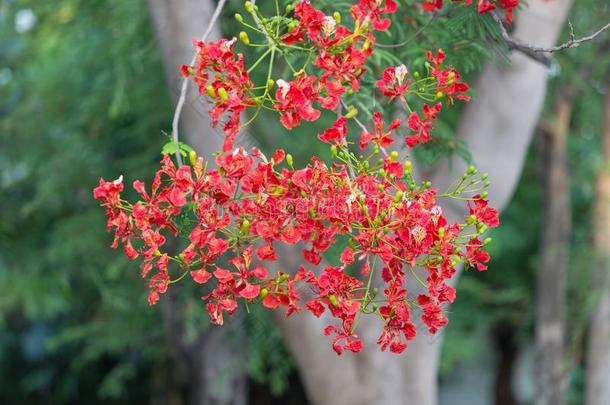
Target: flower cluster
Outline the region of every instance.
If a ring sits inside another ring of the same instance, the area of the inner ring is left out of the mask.
[[[386,324],[378,343],[399,353],[416,334],[410,313],[413,306],[421,308],[423,321],[433,333],[447,322],[440,306],[455,299],[455,291],[445,282],[454,274],[456,265],[463,260],[482,271],[489,256],[482,250],[484,243],[467,235],[498,224],[497,214],[480,195],[473,196],[468,205],[470,214],[462,223],[449,224],[437,202],[438,195],[434,190],[414,184],[409,165],[398,163],[393,155],[384,158],[379,169],[362,170],[352,179],[345,164],[335,163],[330,166],[315,158],[304,169],[292,169],[283,165],[287,155],[279,149],[270,160],[256,148],[250,154],[240,148],[217,156],[218,169],[206,170],[202,157],[192,159],[192,165],[176,167],[166,154],[148,193],[142,181],[132,185],[142,198],[133,205],[121,198],[122,180],[100,182],[94,193],[106,209],[108,228],[115,232],[115,244],[122,242],[127,256],[132,259],[142,256],[142,277],[149,277],[149,302],[153,305],[172,283],[189,275],[195,283],[210,285],[211,290],[203,296],[212,322],[222,325],[224,313],[231,314],[237,309],[239,300],[250,302],[259,301],[267,308],[285,307],[288,315],[301,309],[301,300],[306,299],[305,307],[318,317],[327,311],[341,323],[326,330],[336,334],[333,345],[338,354],[344,349],[358,351],[361,345],[354,329],[359,312],[378,313]],[[265,263],[277,261],[274,245],[281,243],[292,245],[304,242],[303,265],[294,275],[281,273],[271,276]],[[341,235],[346,235],[350,242],[341,255],[340,266],[325,266],[320,276],[311,271],[322,262],[322,255]],[[409,298],[403,281],[417,267],[423,267],[428,274],[425,293]],[[188,234],[185,247],[174,257],[163,251],[166,234]],[[372,279],[375,271],[380,272],[385,297],[370,289],[364,289],[360,276]],[[229,263],[230,269],[221,268],[217,259],[227,252],[240,252]],[[459,193],[467,192],[481,183],[480,179],[471,181]],[[357,274],[349,275],[350,268],[357,268]],[[177,264],[173,271],[169,267],[170,262]]]
[[[202,298],[212,323],[223,324],[226,315],[234,313],[241,303],[258,303],[269,309],[284,308],[286,316],[305,309],[329,322],[323,333],[333,335],[332,348],[338,353],[363,349],[356,329],[361,314],[377,315],[384,323],[377,342],[382,350],[401,353],[416,334],[415,320],[420,319],[433,334],[447,323],[443,308],[455,299],[455,290],[447,283],[461,263],[484,271],[490,258],[484,247],[490,240],[481,237],[488,228],[498,226],[498,213],[488,205],[486,188],[490,183],[472,167],[443,194],[413,177],[411,160],[398,161],[398,151],[387,152],[400,132],[408,148],[432,140],[431,131],[442,106],[469,100],[468,87],[454,68],[446,65],[444,51],[428,52],[423,72],[410,73],[405,65],[386,67],[373,85],[388,103],[395,102],[405,110],[404,118],[385,119],[381,111],[373,112],[370,129],[356,118],[357,109],[344,103],[347,94],[360,91],[367,61],[375,50],[375,32],[387,30],[398,5],[392,0],[361,0],[350,9],[351,25],[342,24],[339,13],[329,16],[305,0],[287,8],[287,16],[266,19],[250,1],[245,4],[259,34],[267,38],[266,51],[247,70],[243,56],[234,52],[236,39],[205,43],[196,40],[196,65],[181,67],[213,104],[210,114],[215,126],[227,115],[223,128],[227,138],[211,169],[193,150],[189,154],[190,165],[176,166],[166,154],[149,188],[139,180],[132,184],[140,199],[133,204],[122,198],[123,180],[101,181],[93,193],[106,210],[108,230],[114,232],[113,248],[122,245],[128,259],[141,259],[141,275],[148,280],[150,305],[155,304],[171,285],[186,278],[201,286]],[[233,144],[242,126],[240,116],[249,109],[254,109],[250,123],[263,108],[279,114],[279,122],[287,129],[320,119],[324,110],[337,110],[334,124],[316,136],[329,146],[333,161],[325,162],[315,156],[305,167],[295,168],[292,156],[279,148],[270,158],[257,148],[247,150]],[[300,245],[302,260],[298,268],[272,272],[280,259],[275,251],[279,244]],[[466,201],[464,221],[448,222],[438,201],[443,197]],[[256,87],[249,73],[268,57],[267,81]],[[275,57],[282,56],[293,74],[272,80]],[[172,236],[183,243],[172,254],[165,241]],[[335,259],[322,257],[341,243],[341,254]],[[407,291],[407,281],[418,281],[420,289]],[[289,61],[304,60],[303,68],[295,69]],[[251,41],[244,31],[238,36],[247,46]],[[350,149],[356,143],[366,158]],[[361,129],[357,132],[350,125],[354,120]],[[411,107],[415,100],[422,110]]]
[[[477,0],[478,13],[483,14],[495,10],[499,8],[505,11],[505,18],[508,23],[512,23],[513,10],[517,8],[519,4],[519,0]],[[422,8],[424,11],[433,12],[438,9],[442,9],[443,5],[443,0],[424,0],[422,4]],[[455,3],[464,3],[467,5],[471,5],[474,0],[450,0]]]

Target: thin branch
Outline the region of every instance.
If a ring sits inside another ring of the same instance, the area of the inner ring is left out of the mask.
[[[551,47],[543,47],[532,45],[510,35],[507,31],[501,18],[496,12],[492,12],[491,14],[499,29],[502,37],[507,43],[511,49],[517,50],[548,67],[551,67],[551,59],[545,54],[557,52],[566,49],[574,48],[579,46],[583,43],[592,40],[610,28],[610,22],[605,25],[593,33],[579,39],[575,38],[573,27],[570,21],[568,21],[570,29],[570,36],[569,40],[559,45]]]
[[[378,44],[380,43],[375,44],[375,47],[382,48],[398,48],[402,47],[406,45],[415,39],[422,34],[425,29],[429,27],[437,15],[435,13],[427,22],[416,31],[413,35],[401,42],[396,44]]]
[[[179,134],[178,130],[180,117],[186,100],[186,97],[189,81],[185,76],[182,80],[180,95],[178,100],[172,122],[172,136],[175,143],[179,143]],[[201,36],[201,41],[206,41],[219,17],[224,7],[227,0],[220,0],[202,37]],[[176,152],[176,158],[179,166],[183,165],[181,154],[179,148]],[[189,65],[195,65],[197,54],[195,52]]]

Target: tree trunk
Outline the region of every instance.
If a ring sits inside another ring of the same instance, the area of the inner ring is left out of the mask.
[[[358,330],[367,348],[359,355],[345,354],[339,359],[332,353],[328,339],[320,334],[325,321],[303,314],[287,319],[280,315],[276,317],[289,348],[295,358],[311,401],[317,405],[400,404],[435,404],[437,400],[437,369],[441,345],[441,336],[429,336],[422,329],[403,355],[398,356],[380,352],[374,343],[381,328],[378,321],[369,317],[362,320]],[[492,184],[489,193],[492,204],[500,209],[506,206],[517,184],[528,147],[542,108],[547,83],[548,71],[541,65],[520,54],[513,53],[509,67],[487,64],[475,89],[477,96],[466,108],[456,135],[467,143],[475,162],[482,171],[487,171]],[[513,35],[527,42],[547,46],[554,45],[572,0],[533,0],[520,12]],[[455,158],[452,164],[447,163],[430,176],[434,184],[441,190],[445,189],[467,167],[461,159]],[[461,204],[447,204],[444,210],[450,220],[456,220],[466,214]],[[288,261],[281,266],[289,269],[293,264]],[[416,285],[407,286],[410,292],[416,291]]]
[[[241,405],[247,403],[247,377],[244,365],[246,361],[243,342],[245,335],[239,318],[235,318],[222,328],[205,325],[201,325],[203,329],[193,338],[188,338],[185,331],[184,308],[177,296],[180,290],[175,288],[168,292],[166,299],[162,300],[164,321],[169,333],[169,339],[178,371],[177,379],[187,393],[190,404],[221,405]],[[192,40],[202,35],[208,24],[215,7],[211,0],[149,0],[149,7],[162,54],[168,85],[174,100],[178,99],[182,78],[178,68],[182,64],[189,64],[194,52]],[[206,107],[204,98],[199,96],[194,86],[190,86],[180,123],[181,138],[196,149],[199,155],[210,157],[221,148],[223,135],[211,126]],[[210,37],[217,39],[220,35],[219,30],[215,29]]]
[[[604,165],[598,176],[596,187],[597,192],[594,215],[594,232],[593,243],[596,255],[597,263],[593,276],[592,291],[597,297],[596,304],[592,312],[587,353],[587,367],[586,400],[587,405],[610,404],[610,247],[610,105],[610,85],[606,94],[603,133],[603,151]]]
[[[440,351],[440,336],[428,337],[422,329],[417,339],[411,343],[407,353],[399,356],[380,352],[374,344],[381,330],[380,321],[369,317],[362,320],[359,332],[368,348],[360,355],[347,353],[338,358],[331,350],[329,340],[321,334],[325,321],[303,313],[288,319],[277,313],[276,318],[287,344],[295,359],[310,399],[315,404],[352,405],[367,404],[435,404],[437,400],[437,367]],[[493,204],[501,208],[506,205],[516,186],[527,149],[542,106],[546,86],[547,72],[544,67],[520,54],[512,54],[510,66],[487,65],[476,87],[477,97],[466,109],[456,135],[468,143],[475,161],[483,171],[488,171],[492,186],[489,193]],[[211,12],[211,1],[206,1],[207,15],[195,0],[149,0],[166,64],[169,84],[174,84],[178,75],[176,66],[191,59],[190,37],[200,35]],[[522,40],[544,46],[554,44],[572,0],[531,0],[519,16],[514,35]],[[210,131],[206,113],[194,109],[198,104],[188,103],[183,118],[183,131],[190,143],[209,152],[215,151],[221,145],[218,137],[202,134]],[[460,159],[455,159],[451,174],[447,163],[431,176],[441,190],[466,167]],[[297,253],[292,249],[284,255],[280,266],[284,269],[296,268]],[[445,208],[449,220],[455,220],[464,215],[464,207],[448,204]],[[415,293],[415,286],[408,286],[410,293]],[[199,138],[190,138],[197,133]]]
[[[569,171],[567,159],[567,140],[574,96],[572,89],[564,88],[559,93],[555,114],[555,122],[548,128],[540,133],[538,148],[543,195],[543,225],[541,245],[541,259],[537,279],[537,315],[536,322],[537,372],[537,405],[560,405],[564,403],[566,380],[564,351],[565,337],[565,300],[571,226],[569,189]]]

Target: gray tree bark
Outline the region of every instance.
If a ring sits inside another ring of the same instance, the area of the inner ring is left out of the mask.
[[[277,319],[288,346],[296,360],[311,401],[315,404],[353,405],[374,403],[384,405],[437,404],[437,369],[441,345],[441,336],[430,337],[420,328],[418,336],[403,355],[399,356],[379,352],[375,344],[380,327],[376,320],[363,318],[359,331],[366,347],[363,353],[358,355],[346,354],[339,359],[332,354],[328,341],[320,333],[326,321],[303,314],[288,320],[278,315]],[[492,186],[489,191],[491,203],[501,209],[507,205],[519,179],[525,157],[540,114],[546,90],[548,74],[547,69],[523,55],[513,52],[509,65],[499,66],[490,63],[485,68],[475,88],[477,96],[466,108],[456,135],[467,143],[474,161],[482,171],[488,171]],[[515,25],[514,36],[527,42],[547,46],[555,44],[571,4],[570,0],[547,1],[543,0],[532,0],[520,13]],[[466,164],[457,158],[428,175],[440,191],[449,186],[453,179],[466,169]],[[465,213],[463,205],[449,202],[444,209],[449,219],[461,218]],[[408,286],[410,292],[416,290],[417,286]]]
[[[596,199],[594,217],[594,236],[593,241],[597,262],[593,275],[592,292],[596,297],[596,301],[591,318],[591,322],[587,352],[587,379],[585,396],[587,405],[605,404],[610,403],[610,167],[610,88],[608,86],[605,103],[605,113],[603,131],[603,149],[604,165],[597,178],[596,189],[597,194]]]
[[[546,130],[541,131],[538,146],[538,151],[543,197],[543,225],[541,243],[541,260],[537,277],[537,292],[536,343],[538,359],[537,366],[537,394],[536,405],[560,405],[565,403],[565,390],[567,386],[565,356],[565,317],[566,283],[569,255],[569,244],[571,228],[571,210],[569,194],[569,172],[567,154],[567,140],[574,96],[574,90],[570,85],[560,90],[557,100],[554,120]]]
[[[179,372],[177,378],[187,392],[190,404],[221,405],[242,405],[247,403],[247,376],[244,365],[246,361],[243,345],[245,334],[239,320],[235,319],[223,328],[204,325],[194,338],[188,338],[185,329],[184,310],[176,294],[178,290],[169,290],[167,298],[162,300],[164,321],[169,333],[169,340]],[[211,0],[149,0],[149,6],[166,73],[166,78],[172,98],[177,101],[183,77],[179,71],[180,64],[189,64],[194,53],[192,39],[201,36],[208,25],[215,7]],[[200,97],[194,86],[189,86],[185,105],[181,115],[180,128],[181,139],[196,149],[199,155],[210,157],[222,147],[223,135],[211,126],[204,97]],[[219,29],[215,28],[210,37],[214,39],[220,37]],[[209,164],[214,165],[213,158]]]

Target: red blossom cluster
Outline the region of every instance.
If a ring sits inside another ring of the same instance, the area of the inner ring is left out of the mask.
[[[278,149],[270,160],[255,148],[250,155],[240,148],[217,156],[218,169],[206,170],[202,158],[194,159],[192,166],[175,167],[170,158],[166,155],[149,191],[137,180],[133,186],[142,198],[133,205],[121,198],[122,180],[101,181],[93,193],[106,209],[109,229],[115,232],[115,247],[121,241],[129,258],[143,257],[142,277],[151,276],[149,302],[153,305],[167,289],[169,284],[189,274],[195,283],[211,285],[211,291],[203,297],[213,323],[223,324],[223,313],[232,314],[238,307],[238,300],[259,301],[267,308],[285,307],[288,315],[301,309],[301,300],[306,299],[305,307],[318,317],[327,311],[342,324],[326,330],[337,334],[332,345],[339,354],[343,349],[359,351],[361,344],[353,328],[361,310],[370,311],[375,304],[386,325],[379,340],[380,346],[399,353],[416,334],[410,317],[411,305],[422,307],[422,321],[434,332],[448,321],[441,311],[442,304],[453,301],[456,292],[445,283],[454,274],[457,263],[463,260],[483,271],[487,257],[481,241],[465,239],[460,232],[468,226],[448,223],[432,189],[413,186],[410,170],[390,156],[383,159],[383,169],[373,174],[363,171],[352,179],[348,174],[346,165],[335,163],[329,166],[315,158],[303,170],[284,167],[285,152]],[[265,263],[277,261],[274,245],[281,243],[292,245],[304,242],[303,258],[304,264],[294,275],[279,273],[270,277]],[[492,227],[498,224],[497,214],[479,195],[469,205],[470,215],[465,221]],[[339,267],[325,266],[320,276],[311,271],[322,262],[322,254],[332,246],[340,235],[348,235],[351,244],[341,254]],[[403,279],[418,266],[427,270],[426,291],[416,297],[407,297]],[[348,274],[348,266],[357,267],[362,277],[370,276],[379,265],[385,299],[361,288],[364,284],[357,276]],[[176,235],[180,232],[188,235],[186,246],[175,257],[162,252],[166,239],[163,233]],[[229,261],[230,269],[219,267],[218,257],[234,250],[240,254]],[[177,263],[175,271],[168,268],[169,262]]]
[[[373,112],[371,130],[358,120],[361,129],[359,138],[351,136],[350,121],[358,113],[352,106],[342,115],[344,95],[359,91],[366,62],[374,52],[375,32],[387,30],[398,4],[392,0],[361,0],[351,8],[352,26],[341,25],[341,15],[328,16],[305,0],[295,5],[293,18],[265,19],[249,1],[245,6],[269,41],[267,51],[249,69],[256,67],[266,56],[270,58],[267,82],[258,87],[252,83],[242,55],[234,52],[235,39],[207,43],[196,40],[197,64],[181,68],[214,103],[210,113],[215,126],[226,113],[226,143],[215,159],[217,168],[212,169],[191,151],[190,164],[178,167],[165,155],[149,189],[139,180],[132,184],[141,199],[132,204],[122,198],[122,177],[114,181],[101,180],[93,195],[106,209],[108,231],[114,231],[113,248],[122,245],[128,259],[142,258],[141,275],[149,280],[149,304],[154,305],[172,284],[188,276],[203,289],[202,297],[212,322],[218,324],[239,308],[239,302],[258,303],[269,309],[284,308],[287,317],[303,308],[330,321],[322,333],[333,336],[332,348],[338,353],[363,349],[356,328],[361,314],[379,315],[384,325],[377,343],[381,349],[401,353],[416,334],[415,320],[419,318],[433,334],[447,323],[442,307],[455,300],[455,290],[447,283],[461,263],[485,271],[489,257],[480,238],[487,228],[498,226],[498,213],[486,203],[486,175],[477,178],[475,168],[469,168],[454,188],[440,194],[427,183],[418,184],[412,175],[411,161],[398,162],[398,153],[384,150],[394,145],[394,135],[404,127],[405,144],[410,147],[431,141],[431,130],[444,102],[449,106],[456,100],[468,101],[468,87],[454,68],[444,65],[445,54],[428,52],[424,74],[410,73],[406,66],[386,67],[374,87],[390,102],[398,102],[408,114],[406,119],[385,120],[381,112]],[[250,152],[233,144],[241,127],[240,115],[249,108],[256,109],[253,120],[262,108],[279,112],[279,121],[288,129],[320,118],[323,110],[338,110],[335,123],[317,136],[320,141],[329,144],[333,160],[327,163],[315,157],[303,168],[294,168],[292,156],[279,149],[270,158],[254,147]],[[289,52],[305,54],[305,66],[288,77],[270,80],[276,52],[284,56]],[[303,260],[298,269],[288,269],[272,274],[278,244],[300,245]],[[468,214],[462,222],[449,223],[437,198],[466,199]],[[323,255],[343,239],[348,241],[338,259],[323,264]],[[177,254],[168,254],[167,237],[184,241]],[[365,158],[349,150],[352,143],[373,151]],[[418,280],[421,291],[406,291],[407,280]],[[411,110],[410,101],[421,100],[421,112]],[[243,32],[240,37],[247,45],[250,39]]]
[[[495,10],[496,8],[500,8],[505,11],[505,18],[508,23],[512,23],[513,10],[517,8],[519,4],[519,0],[477,0],[478,12],[481,14]],[[422,4],[422,8],[424,11],[433,12],[438,9],[442,9],[443,5],[443,0],[424,0]],[[474,0],[450,0],[455,3],[464,3],[467,5],[471,5]]]

